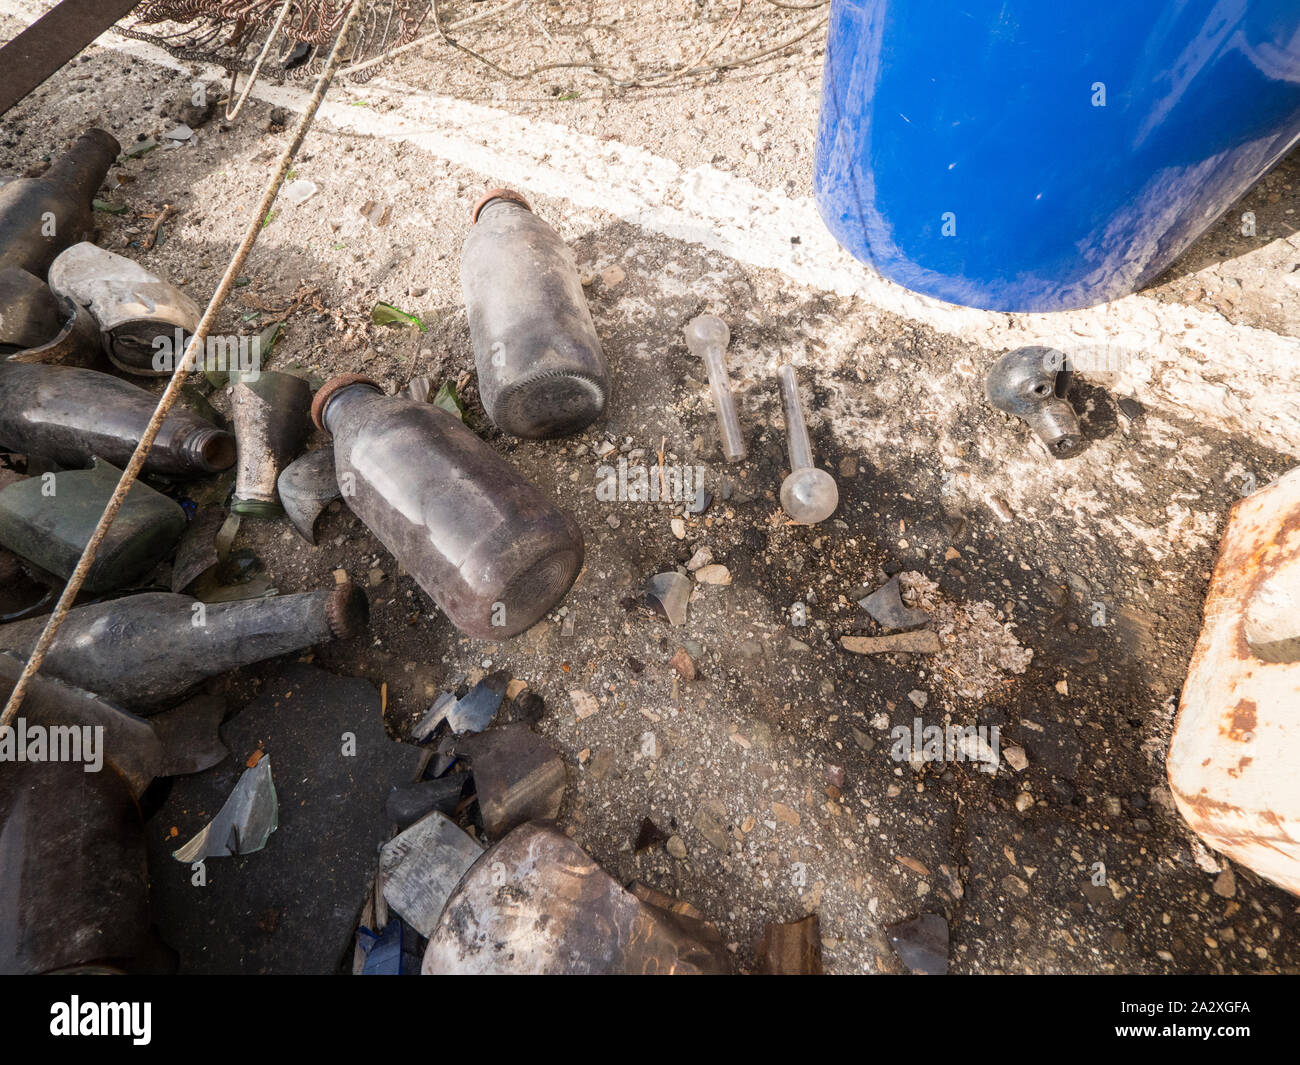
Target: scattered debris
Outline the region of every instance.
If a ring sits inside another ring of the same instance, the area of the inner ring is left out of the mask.
[[[579,846],[557,829],[533,823],[517,828],[480,857],[455,887],[429,940],[421,967],[424,974],[483,973],[544,974],[653,974],[728,973],[731,969],[729,957],[717,934],[691,911],[678,912],[647,901],[624,889],[589,858]]]
[[[890,945],[907,968],[915,975],[946,975],[948,968],[949,936],[948,922],[938,914],[927,913],[913,920],[895,925],[886,931]]]
[[[525,821],[553,819],[558,816],[564,797],[567,775],[563,759],[553,746],[526,726],[521,724],[504,726],[474,735],[457,743],[457,749],[470,759],[483,826],[489,837],[498,838]]]
[[[853,636],[841,636],[840,641],[841,648],[856,654],[911,653],[916,654],[937,654],[940,650],[939,636],[930,629],[875,637]]]
[[[428,937],[432,934],[449,896],[458,883],[483,852],[482,846],[440,811],[434,811],[398,835],[383,847],[380,858],[379,873],[383,896],[388,905],[422,935]]]
[[[1065,397],[1071,376],[1065,369],[1065,358],[1061,352],[1045,347],[1025,347],[1007,353],[994,364],[986,379],[986,396],[996,409],[1024,420],[1043,442],[1053,458],[1062,459],[1077,455],[1088,443],[1082,433],[1077,416]]]
[[[417,738],[424,739],[445,720],[454,735],[481,732],[489,726],[500,708],[509,678],[506,672],[498,672],[488,676],[477,684],[463,697],[458,700],[441,695],[415,728]]]
[[[1000,621],[992,604],[982,601],[954,603],[941,593],[937,584],[915,570],[898,573],[904,602],[929,614],[940,642],[932,668],[944,677],[954,693],[964,698],[981,699],[1004,684],[1008,674],[1017,675],[1024,673],[1033,657],[1032,649],[1024,647],[1016,637],[1012,623]]]
[[[687,607],[691,591],[691,583],[689,579],[674,570],[654,575],[646,584],[645,594],[652,608],[657,609],[671,625],[679,627],[685,624],[687,616]]]
[[[896,575],[866,598],[859,600],[859,604],[876,621],[884,628],[896,630],[907,630],[919,627],[929,621],[929,615],[923,610],[906,607],[902,601],[899,588],[899,579]]]
[[[760,973],[772,975],[819,975],[823,974],[820,923],[816,913],[801,920],[783,924],[767,924],[757,951],[757,968]]]
[[[173,858],[186,864],[211,858],[249,854],[261,850],[278,825],[278,807],[276,793],[271,774],[271,758],[264,757],[242,774],[234,790],[215,818],[185,845],[173,852]]]

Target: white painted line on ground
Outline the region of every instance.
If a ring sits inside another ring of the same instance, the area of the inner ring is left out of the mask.
[[[1044,344],[1072,352],[1084,347],[1122,353],[1125,357],[1115,388],[1224,430],[1244,433],[1282,452],[1300,456],[1300,339],[1233,323],[1214,313],[1137,294],[1093,309],[1042,314],[1007,314],[960,307],[914,293],[886,280],[844,252],[824,228],[813,200],[763,189],[744,178],[703,165],[687,169],[641,148],[580,133],[564,126],[378,79],[363,88],[336,88],[318,116],[338,130],[410,144],[450,163],[477,171],[492,182],[559,198],[586,209],[598,209],[657,234],[698,244],[752,266],[774,270],[808,288],[854,296],[875,307],[995,351],[1028,344]],[[97,44],[188,75],[191,65],[152,45],[107,34]],[[262,81],[251,95],[264,102],[301,112],[309,95],[302,87]],[[0,13],[32,21],[44,8],[27,0],[0,0]],[[380,91],[396,106],[380,112],[342,101]],[[222,78],[219,67],[207,67],[201,77]]]

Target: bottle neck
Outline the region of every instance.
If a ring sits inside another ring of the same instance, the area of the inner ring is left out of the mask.
[[[104,130],[92,129],[81,135],[70,150],[54,161],[44,174],[46,180],[65,185],[73,189],[81,200],[90,200],[106,176],[120,149],[117,141]]]
[[[337,426],[346,415],[346,411],[354,408],[377,395],[382,396],[382,392],[376,385],[364,382],[358,382],[339,389],[334,395],[330,396],[321,414],[321,419],[327,431],[335,435]]]

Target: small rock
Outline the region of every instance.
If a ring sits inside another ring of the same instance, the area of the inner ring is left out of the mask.
[[[1034,799],[1031,793],[1027,792],[1021,792],[1016,796],[1015,804],[1017,811],[1024,813],[1034,805]]]
[[[929,697],[926,692],[919,690],[913,690],[908,693],[908,699],[919,709],[924,709],[928,703]]]
[[[774,801],[771,805],[772,811],[777,820],[795,827],[799,827],[801,823],[801,817],[799,813],[787,805],[779,802]]]
[[[677,835],[673,835],[667,840],[666,848],[669,854],[674,858],[678,860],[684,860],[687,856],[687,849],[682,839]]]
[[[280,195],[285,201],[293,205],[298,205],[307,201],[318,192],[316,184],[303,178],[287,183],[282,189]]]
[[[698,673],[695,663],[687,652],[685,648],[679,648],[672,657],[669,664],[686,682],[692,682],[697,679]]]
[[[662,748],[657,736],[654,732],[646,732],[641,736],[640,745],[640,754],[645,758],[656,760],[661,756]]]
[[[679,540],[684,540],[686,536],[686,528],[684,520],[680,518],[673,518],[670,523],[670,527],[675,538]]]
[[[1226,898],[1232,898],[1236,893],[1235,876],[1230,866],[1226,866],[1213,883],[1212,889],[1216,895]]]
[[[1014,771],[1021,772],[1027,767],[1028,761],[1026,753],[1023,748],[1016,746],[1012,746],[1003,749],[1002,753],[1004,758]]]
[[[1060,694],[1064,696],[1069,696],[1068,680],[1063,679],[1056,683],[1055,690]]]
[[[695,572],[707,565],[712,561],[713,557],[712,551],[707,547],[703,547],[696,550],[687,564],[688,571]]]
[[[843,788],[845,780],[845,771],[843,766],[828,764],[825,768],[825,778],[827,783],[836,788]]]
[[[1001,885],[1003,889],[1008,894],[1020,898],[1027,898],[1030,893],[1029,885],[1022,879],[1014,874],[1010,874],[1002,878]]]
[[[603,285],[608,288],[614,287],[621,283],[626,277],[625,271],[617,265],[613,265],[603,270],[600,275]]]
[[[857,461],[856,457],[850,455],[842,458],[839,464],[839,474],[841,478],[851,478],[857,475]]]
[[[693,825],[711,845],[724,853],[728,852],[730,840],[727,830],[728,816],[725,804],[721,800],[714,798],[705,798],[693,818]]]
[[[695,574],[696,580],[701,583],[713,585],[729,585],[731,581],[731,576],[727,567],[719,564],[710,564],[700,568]]]
[[[584,690],[577,689],[569,692],[570,698],[578,721],[582,720],[593,715],[599,711],[599,705],[595,696]]]

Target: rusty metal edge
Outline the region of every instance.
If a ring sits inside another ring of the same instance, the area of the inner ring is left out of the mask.
[[[5,113],[57,71],[137,5],[138,0],[64,0],[0,48],[0,69],[6,72],[0,84],[0,116]]]

